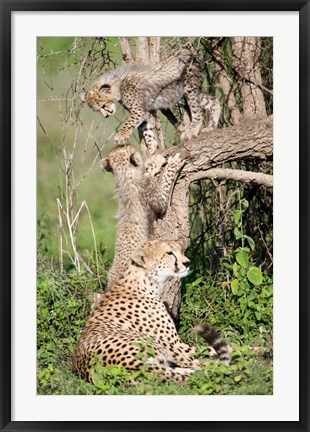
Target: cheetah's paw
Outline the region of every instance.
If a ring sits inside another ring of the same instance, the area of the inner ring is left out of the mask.
[[[114,139],[115,143],[117,146],[125,144],[129,139],[129,134],[126,132],[121,131],[115,135]]]
[[[153,176],[154,176],[160,172],[163,167],[167,162],[165,157],[161,154],[156,154],[151,156],[146,160],[145,165],[146,174]]]
[[[170,156],[169,155],[168,162],[167,160],[168,165],[176,167],[179,169],[184,165],[185,161],[181,156],[181,154],[179,153],[174,154],[176,155]]]

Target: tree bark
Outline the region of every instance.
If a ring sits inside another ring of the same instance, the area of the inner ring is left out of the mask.
[[[214,64],[215,69],[218,75],[219,84],[222,91],[225,97],[229,111],[231,120],[234,125],[238,124],[242,116],[235,97],[234,90],[235,84],[231,84],[231,80],[228,77],[223,64],[221,55],[218,49],[216,49],[213,54],[216,61]]]
[[[159,59],[160,45],[160,37],[150,37],[149,40],[149,52],[150,62],[154,62],[155,63],[159,62],[160,58]]]
[[[148,39],[147,37],[139,37],[137,38],[136,47],[136,60],[140,60],[149,61]]]
[[[270,116],[263,118],[257,118],[241,122],[240,124],[228,128],[216,129],[201,134],[196,138],[189,141],[183,141],[178,146],[174,146],[164,152],[164,156],[177,153],[185,149],[189,152],[190,158],[183,169],[181,176],[187,175],[189,173],[210,169],[223,163],[250,158],[268,159],[273,153],[273,118]]]
[[[266,110],[264,97],[261,89],[262,83],[259,61],[261,51],[260,38],[256,37],[232,37],[232,52],[233,50],[232,64],[242,82],[240,89],[243,101],[243,118],[252,118],[255,116],[266,116]]]
[[[123,61],[126,63],[132,63],[133,61],[133,59],[130,45],[129,38],[127,37],[119,37],[119,41],[121,50],[122,51]]]

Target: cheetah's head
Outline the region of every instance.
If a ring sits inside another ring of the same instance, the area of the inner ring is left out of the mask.
[[[124,170],[128,171],[130,169],[142,169],[143,164],[143,160],[141,155],[133,145],[127,145],[123,146],[119,146],[112,150],[107,158],[102,159],[100,162],[100,166],[102,170],[114,173],[118,171]]]
[[[140,250],[135,253],[132,259],[132,264],[136,266],[144,268],[148,274],[149,274],[160,283],[162,283],[167,279],[173,276],[179,278],[184,277],[188,274],[190,262],[188,258],[182,253],[181,246],[177,243],[173,241],[167,241],[153,240],[147,242]]]
[[[109,84],[97,85],[99,84],[94,84],[91,90],[81,94],[81,99],[83,102],[87,102],[90,108],[96,112],[100,112],[104,117],[108,117],[113,115],[116,111],[116,107],[115,102],[116,102],[116,98],[113,93]]]

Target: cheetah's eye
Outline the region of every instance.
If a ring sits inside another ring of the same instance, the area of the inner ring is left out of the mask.
[[[174,253],[170,251],[165,254],[169,255],[174,255]]]
[[[108,84],[103,84],[99,89],[99,94],[103,94],[108,93],[111,88],[112,87]]]

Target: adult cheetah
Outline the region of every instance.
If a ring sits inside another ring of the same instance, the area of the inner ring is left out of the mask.
[[[187,345],[180,340],[175,325],[158,296],[158,292],[162,284],[172,276],[181,278],[187,275],[190,263],[186,256],[182,255],[180,245],[174,242],[166,242],[154,240],[146,243],[140,250],[135,253],[129,266],[122,276],[110,289],[99,304],[93,311],[87,321],[75,351],[73,361],[74,367],[79,377],[92,381],[92,362],[94,358],[99,359],[104,366],[111,365],[121,365],[129,371],[135,371],[145,364],[151,373],[160,373],[163,380],[175,379],[182,381],[191,373],[200,368],[199,361],[191,356],[195,352],[195,348]],[[212,328],[202,324],[196,328],[196,332],[204,337],[217,352],[222,363],[230,364],[230,358],[227,345],[223,342]],[[144,359],[136,355],[142,350],[138,342],[142,340],[148,340],[154,355],[149,355]]]

